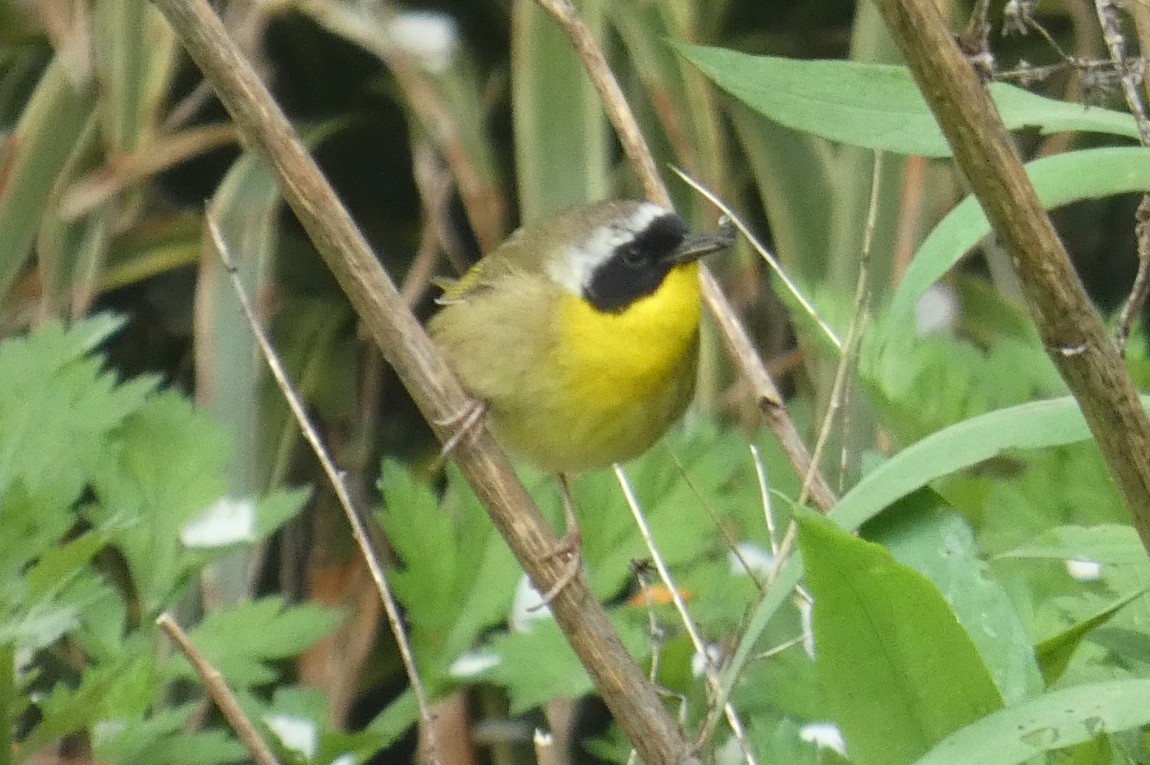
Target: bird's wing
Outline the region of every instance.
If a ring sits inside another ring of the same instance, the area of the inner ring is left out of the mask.
[[[467,300],[488,291],[494,284],[508,276],[537,271],[540,267],[537,253],[531,252],[530,244],[517,231],[491,255],[481,259],[458,279],[439,279],[434,282],[444,291],[435,301],[441,305],[449,305]]]

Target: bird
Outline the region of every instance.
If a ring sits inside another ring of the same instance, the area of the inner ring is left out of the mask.
[[[632,459],[649,449],[682,416],[692,397],[696,378],[702,297],[698,274],[698,258],[732,245],[733,235],[727,227],[714,234],[693,233],[677,213],[647,201],[610,200],[572,208],[524,226],[445,289],[438,301],[442,309],[429,320],[429,333],[464,386],[482,405],[490,429],[502,447],[546,472],[564,476],[589,472]]]
[[[568,481],[571,476],[594,471],[638,457],[658,441],[683,414],[692,398],[696,381],[702,301],[698,259],[733,244],[733,227],[724,224],[716,234],[694,233],[677,213],[648,201],[610,200],[574,207],[523,226],[455,281],[446,284],[427,328],[451,368],[479,405],[458,418],[457,439],[482,418],[503,448],[559,479],[568,532],[554,553],[574,552],[571,566],[542,598],[547,604],[579,571],[579,530]]]

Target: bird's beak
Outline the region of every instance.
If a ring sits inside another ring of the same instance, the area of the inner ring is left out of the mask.
[[[718,232],[711,234],[689,233],[671,255],[672,261],[677,264],[690,262],[717,251],[729,248],[734,244],[736,231],[733,221],[726,215],[720,220]]]

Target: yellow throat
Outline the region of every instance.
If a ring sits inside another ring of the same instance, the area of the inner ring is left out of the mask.
[[[639,299],[617,313],[602,312],[581,297],[564,293],[558,308],[558,340],[552,352],[553,387],[540,395],[539,410],[545,412],[550,427],[540,433],[541,422],[513,424],[506,435],[539,463],[563,471],[591,470],[631,458],[647,450],[682,414],[691,399],[695,383],[701,300],[697,262],[675,266],[655,292]]]

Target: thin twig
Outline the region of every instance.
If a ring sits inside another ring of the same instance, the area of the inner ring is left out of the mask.
[[[431,707],[415,661],[409,638],[403,624],[401,612],[386,576],[382,562],[368,530],[345,485],[342,472],[335,465],[307,414],[306,409],[253,309],[214,217],[210,211],[206,214],[206,223],[212,245],[228,273],[245,317],[269,368],[304,435],[321,465],[349,522],[355,540],[365,560],[382,602],[418,707],[426,745],[425,752],[428,762],[439,763],[433,732],[434,728]]]
[[[1135,229],[1137,245],[1138,269],[1129,295],[1120,313],[1116,335],[1116,339],[1120,352],[1124,355],[1134,323],[1141,314],[1150,290],[1150,195],[1144,195],[1137,209]]]
[[[1126,54],[1126,41],[1123,34],[1119,9],[1113,0],[1095,0],[1096,13],[1113,66],[1118,74],[1126,103],[1138,126],[1140,141],[1143,146],[1150,148],[1150,121],[1139,85],[1145,75],[1145,63],[1137,73],[1130,67]],[[1116,337],[1119,352],[1124,355],[1133,323],[1141,312],[1150,286],[1150,244],[1147,240],[1147,222],[1150,217],[1150,195],[1144,195],[1136,213],[1136,230],[1139,261],[1138,271],[1129,296],[1121,312]]]
[[[811,469],[803,478],[799,499],[800,504],[805,502],[814,473],[814,469],[819,463],[837,414],[843,406],[847,375],[857,359],[866,320],[869,266],[872,245],[877,222],[878,200],[881,182],[882,152],[875,152],[874,157],[867,218],[862,249],[860,256],[853,315],[848,332],[847,347],[843,352],[836,370],[826,414],[822,424],[812,457]],[[844,426],[844,450],[846,447],[846,434]]]
[[[648,676],[651,681],[655,683],[659,671],[666,639],[666,633],[660,624],[655,607],[655,600],[647,573],[645,562],[632,561],[632,569],[639,584],[642,601],[646,606],[651,649],[651,656]],[[638,752],[632,747],[628,756],[627,765],[634,765],[638,759]]]
[[[843,349],[843,343],[832,328],[825,321],[799,287],[786,272],[770,250],[758,240],[743,220],[716,194],[702,183],[677,167],[672,167],[673,171],[685,182],[708,200],[730,219],[739,232],[745,237],[755,251],[763,258],[806,314],[811,318],[833,346],[841,353]]]
[[[637,526],[651,556],[662,583],[668,590],[675,608],[695,650],[702,658],[706,682],[712,694],[717,695],[720,687],[720,682],[716,669],[697,627],[687,608],[684,600],[674,581],[663,557],[655,542],[649,526],[628,478],[621,465],[616,463],[612,467]],[[733,705],[728,702],[722,705],[729,725],[742,750],[747,765],[756,765],[756,761],[748,743],[744,727]]]
[[[758,447],[754,444],[749,444],[757,481],[760,491],[760,500],[763,508],[770,549],[773,557],[778,555],[778,542],[768,478]]]
[[[210,662],[204,654],[198,650],[189,637],[168,613],[164,612],[156,619],[156,623],[173,641],[189,661],[203,682],[207,692],[258,765],[279,765],[278,759],[240,706],[235,696],[228,687],[221,674]]]

